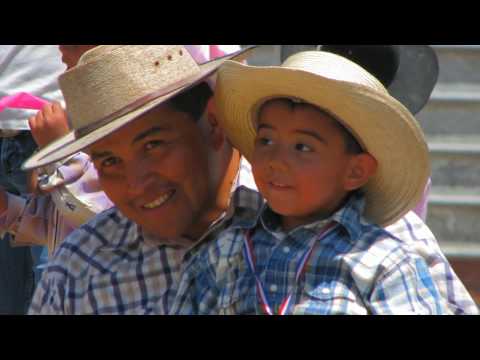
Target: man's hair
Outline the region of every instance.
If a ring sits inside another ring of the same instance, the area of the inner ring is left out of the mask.
[[[360,154],[364,152],[363,148],[351,133],[337,118],[327,111],[313,104],[290,98],[274,98],[265,102],[260,108],[259,114],[265,106],[270,103],[278,100],[283,101],[289,105],[293,111],[296,106],[308,106],[312,107],[319,112],[329,119],[339,130],[344,141],[345,147],[346,152],[351,155]]]
[[[198,121],[203,113],[207,105],[209,99],[212,97],[213,93],[209,85],[205,82],[201,82],[200,84],[196,85],[188,90],[173,98],[169,100],[166,104],[171,107],[177,111],[186,113],[192,116],[195,121]]]

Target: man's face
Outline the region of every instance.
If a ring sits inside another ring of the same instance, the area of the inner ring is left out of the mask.
[[[146,114],[90,147],[89,151],[98,173],[101,186],[107,195],[123,214],[135,222],[148,232],[160,238],[175,238],[183,234],[199,220],[208,207],[212,192],[208,184],[208,148],[207,141],[190,115],[174,110],[167,106],[163,105]]]

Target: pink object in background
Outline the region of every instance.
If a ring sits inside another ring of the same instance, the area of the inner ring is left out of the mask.
[[[43,106],[49,103],[49,102],[45,100],[25,92],[23,92],[10,96],[6,96],[0,99],[0,112],[7,108],[14,109],[23,109],[42,110]]]
[[[221,57],[237,51],[241,50],[240,45],[183,45],[187,50],[195,61],[199,64],[205,63],[218,57]],[[208,78],[207,82],[213,90],[215,86],[215,76]]]

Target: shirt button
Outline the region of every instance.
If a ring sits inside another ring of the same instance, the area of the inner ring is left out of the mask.
[[[276,292],[278,289],[277,285],[274,284],[270,286],[270,291],[272,292]]]
[[[283,252],[285,253],[289,253],[290,252],[290,248],[288,246],[284,246],[286,247],[283,247]]]

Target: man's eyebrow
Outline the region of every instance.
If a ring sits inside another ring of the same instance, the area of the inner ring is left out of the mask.
[[[328,144],[328,142],[322,137],[317,133],[313,131],[309,130],[301,129],[294,130],[296,131],[294,132],[297,133],[305,135],[310,136],[325,144]]]
[[[108,151],[104,151],[106,152],[92,152],[92,154],[90,156],[91,160],[93,161],[113,155],[112,152]]]
[[[133,144],[149,136],[162,132],[171,130],[171,128],[166,126],[155,126],[139,134],[133,139],[132,144]]]
[[[257,131],[258,131],[263,128],[268,129],[275,129],[274,127],[268,124],[264,123],[260,123],[259,125],[258,123]]]

